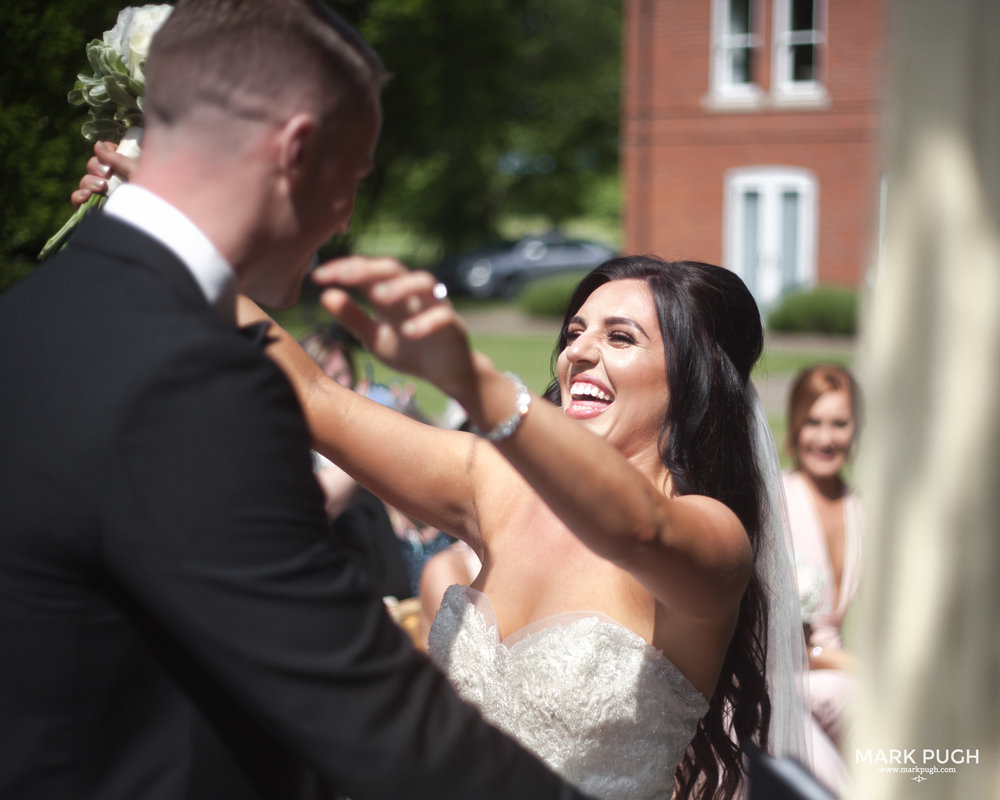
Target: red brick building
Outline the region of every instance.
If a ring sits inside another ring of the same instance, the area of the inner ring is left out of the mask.
[[[872,258],[879,216],[881,122],[887,54],[888,0],[625,0],[623,126],[624,251],[703,260],[725,265],[742,276],[765,308],[789,289],[819,284],[858,286]]]

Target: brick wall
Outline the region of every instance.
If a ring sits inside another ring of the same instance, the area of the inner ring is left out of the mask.
[[[827,43],[820,75],[828,96],[824,105],[804,108],[776,107],[767,100],[753,109],[719,110],[710,104],[711,0],[625,0],[623,144],[624,226],[626,252],[654,253],[666,257],[685,257],[722,263],[724,178],[728,169],[750,166],[778,165],[812,170],[818,185],[817,282],[857,286],[869,262],[876,235],[883,83],[887,62],[885,0],[828,0]],[[766,91],[770,86],[773,0],[758,2],[764,39],[757,78]]]

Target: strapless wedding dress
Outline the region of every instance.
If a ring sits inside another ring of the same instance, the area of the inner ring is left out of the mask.
[[[496,616],[485,593],[458,584],[447,589],[429,636],[429,655],[445,672],[461,696],[478,707],[489,721],[513,736],[572,784],[600,800],[670,799],[674,785],[673,774],[709,705],[705,698],[661,652],[608,616],[594,611],[568,612],[538,620],[500,641]]]

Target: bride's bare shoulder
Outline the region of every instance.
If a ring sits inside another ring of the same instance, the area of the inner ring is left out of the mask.
[[[679,525],[675,525],[675,529],[680,528],[688,533],[691,544],[697,545],[706,555],[727,561],[730,569],[738,565],[747,566],[752,562],[752,552],[747,530],[734,511],[721,501],[704,495],[686,495],[671,499],[671,503]]]

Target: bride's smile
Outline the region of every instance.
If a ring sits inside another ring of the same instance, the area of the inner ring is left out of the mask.
[[[570,387],[570,401],[565,411],[567,415],[578,419],[584,419],[596,416],[604,412],[614,401],[614,396],[607,388],[595,378],[580,376],[574,379]]]

